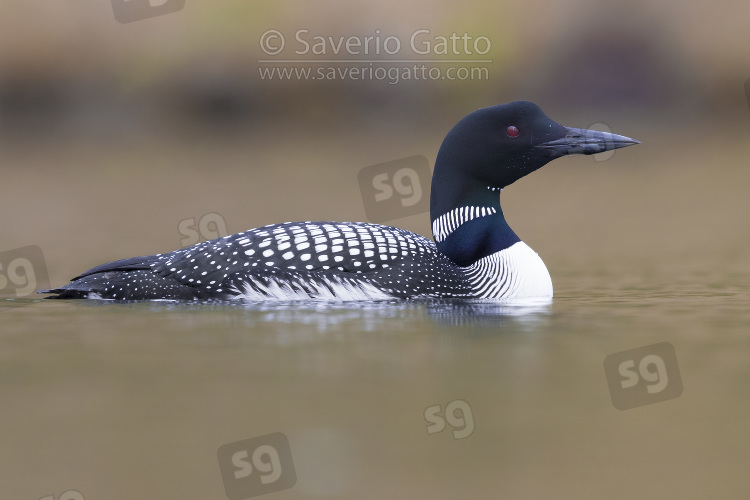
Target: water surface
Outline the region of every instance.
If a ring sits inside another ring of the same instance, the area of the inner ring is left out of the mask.
[[[745,498],[750,492],[746,477],[750,459],[750,406],[748,392],[750,347],[747,276],[683,276],[683,280],[616,280],[621,268],[604,277],[573,269],[557,280],[554,303],[530,307],[442,302],[298,303],[215,305],[17,299],[0,302],[0,380],[3,498],[37,498],[74,488],[88,498],[226,498],[216,452],[222,445],[279,432],[287,436],[297,480],[293,487],[271,494],[278,498]],[[684,391],[678,397],[625,410],[614,408],[603,364],[607,355],[664,342],[673,345]],[[441,432],[428,432],[427,410],[443,415],[451,401],[466,402]]]

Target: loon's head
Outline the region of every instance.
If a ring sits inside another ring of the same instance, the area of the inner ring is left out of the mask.
[[[522,177],[540,168],[553,159],[570,154],[595,154],[640,143],[630,138],[606,132],[566,127],[550,119],[536,104],[526,101],[517,101],[476,110],[455,125],[445,138],[438,154],[436,169],[443,166],[459,168],[462,176],[467,176],[494,188],[506,187]]]
[[[606,132],[566,127],[550,119],[536,104],[524,100],[485,108],[472,112],[456,124],[446,136],[439,150],[433,174],[430,207],[433,235],[440,251],[457,263],[469,263],[520,240],[507,225],[501,211],[498,191],[539,168],[555,158],[572,154],[595,154],[640,143],[630,138]]]

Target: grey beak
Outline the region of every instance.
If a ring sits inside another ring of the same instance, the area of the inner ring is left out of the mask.
[[[541,144],[535,147],[548,151],[555,156],[561,156],[575,154],[583,154],[590,155],[638,144],[640,144],[640,141],[612,133],[586,129],[573,128],[565,127],[567,131],[564,137]]]

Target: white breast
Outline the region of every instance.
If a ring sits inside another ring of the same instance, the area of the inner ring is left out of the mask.
[[[466,268],[468,277],[472,283],[476,298],[485,299],[522,299],[551,298],[553,294],[552,282],[548,271],[540,256],[521,240],[508,248],[483,258]]]

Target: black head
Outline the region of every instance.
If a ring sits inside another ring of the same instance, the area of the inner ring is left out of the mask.
[[[464,176],[489,187],[502,188],[541,167],[553,159],[570,154],[593,154],[639,143],[629,138],[610,133],[565,127],[548,118],[536,104],[526,101],[518,101],[480,109],[464,117],[447,135],[438,154],[435,173],[440,177]],[[447,170],[441,175],[440,169]]]
[[[464,118],[449,132],[441,146],[433,173],[430,206],[433,233],[438,250],[458,265],[468,265],[521,241],[507,224],[502,212],[497,191],[539,168],[555,158],[570,154],[593,154],[639,143],[633,139],[609,133],[565,127],[548,118],[537,105],[530,102],[520,101],[477,110]]]

